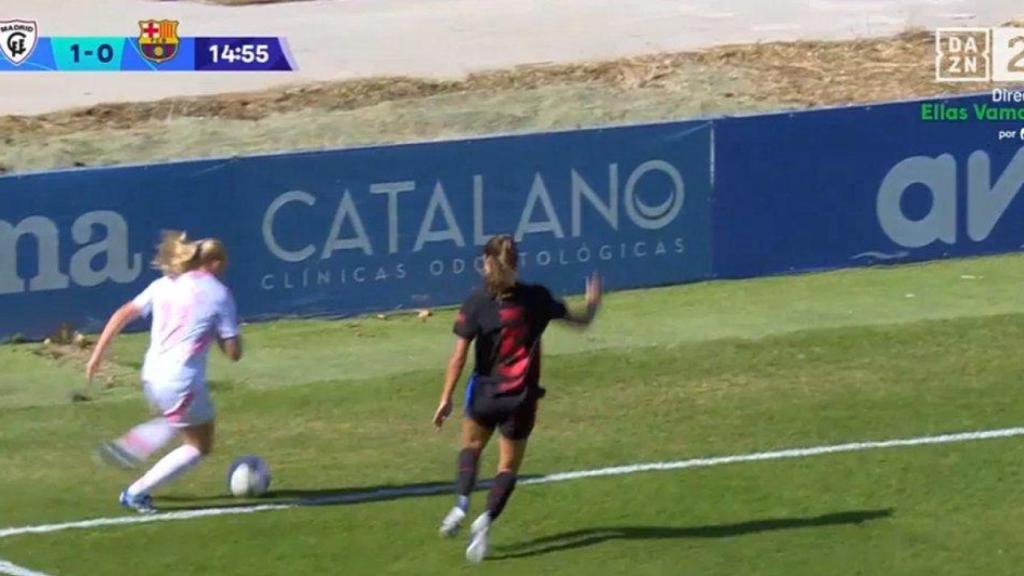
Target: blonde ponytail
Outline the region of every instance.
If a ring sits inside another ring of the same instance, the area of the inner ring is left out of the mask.
[[[488,291],[493,297],[502,298],[507,296],[517,282],[518,252],[514,239],[508,235],[499,235],[491,238],[484,247],[484,254],[487,264],[485,271],[485,283]]]
[[[169,230],[162,233],[162,239],[157,248],[157,253],[152,263],[153,268],[162,272],[165,276],[174,277],[195,269],[200,265],[199,253],[200,247],[199,243],[188,242],[186,232]]]

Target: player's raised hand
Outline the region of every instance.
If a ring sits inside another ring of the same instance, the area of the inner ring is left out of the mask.
[[[599,274],[595,272],[594,274],[587,279],[586,286],[586,303],[589,309],[595,310],[600,306],[602,295],[602,282]]]

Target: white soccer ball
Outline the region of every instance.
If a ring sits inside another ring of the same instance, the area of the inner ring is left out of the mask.
[[[254,497],[264,495],[269,488],[271,480],[270,470],[264,460],[256,456],[248,456],[237,459],[228,469],[228,487],[231,494],[236,497]]]

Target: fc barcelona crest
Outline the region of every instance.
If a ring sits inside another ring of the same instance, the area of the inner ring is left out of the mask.
[[[175,57],[178,52],[180,40],[177,34],[178,21],[168,20],[147,20],[139,22],[140,30],[140,35],[138,39],[138,44],[143,57],[152,62],[161,63],[168,61]]]

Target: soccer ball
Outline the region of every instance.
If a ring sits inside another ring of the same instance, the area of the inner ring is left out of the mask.
[[[236,497],[254,497],[264,495],[270,486],[271,476],[269,468],[263,459],[257,456],[245,456],[232,463],[228,470],[228,487],[231,494]]]

